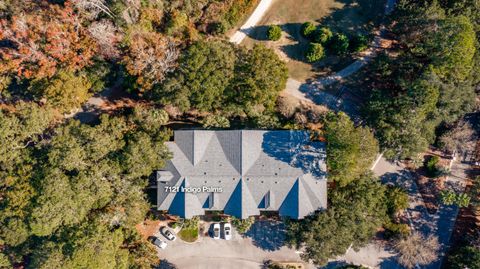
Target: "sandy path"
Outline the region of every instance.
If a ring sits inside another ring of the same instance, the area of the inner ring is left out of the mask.
[[[254,11],[247,20],[243,26],[232,35],[229,41],[236,44],[240,44],[243,40],[253,29],[259,22],[261,20],[265,13],[270,7],[273,1],[274,0],[261,0],[260,2]]]

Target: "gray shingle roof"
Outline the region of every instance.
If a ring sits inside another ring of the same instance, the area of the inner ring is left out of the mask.
[[[274,131],[240,130],[211,131],[201,130],[183,130],[174,132],[174,142],[166,143],[173,154],[173,159],[168,162],[163,172],[158,172],[158,210],[167,210],[171,213],[186,218],[204,214],[205,210],[223,210],[227,214],[242,218],[260,214],[264,210],[278,210],[280,215],[300,219],[316,210],[326,208],[327,202],[325,160],[325,143],[310,141],[309,133],[305,131]],[[197,193],[182,193],[182,188],[189,187],[199,188]],[[179,192],[171,191],[177,189],[167,187],[177,187]]]

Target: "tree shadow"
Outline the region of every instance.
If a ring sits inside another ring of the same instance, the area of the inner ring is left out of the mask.
[[[274,251],[279,249],[285,245],[285,224],[280,221],[269,221],[264,220],[260,221],[256,221],[251,227],[248,232],[244,234],[247,237],[251,238],[254,245],[257,247],[267,251]]]
[[[319,142],[314,142],[310,141],[310,134],[307,132],[270,131],[263,134],[262,150],[269,156],[286,163],[296,168],[300,168],[305,173],[311,173],[314,177],[324,178],[326,175],[325,163],[326,153],[325,143]]]
[[[177,269],[176,265],[173,265],[175,264],[169,262],[168,260],[164,259],[160,260],[160,261],[159,265],[154,268],[157,269]]]
[[[268,41],[268,34],[267,36],[269,25],[258,25],[260,26],[255,26],[243,29],[238,30],[246,35],[252,39],[259,41]]]
[[[344,3],[344,7],[334,9],[329,15],[317,20],[316,20],[319,24],[330,28],[335,32],[342,32],[348,35],[353,35],[359,33],[367,34],[369,32],[375,27],[379,25],[384,15],[384,10],[385,0],[341,0],[338,2]]]

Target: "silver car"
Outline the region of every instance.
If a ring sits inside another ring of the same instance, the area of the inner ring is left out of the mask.
[[[167,243],[164,241],[158,238],[159,237],[152,236],[150,239],[151,243],[160,248],[161,249],[165,249],[167,247]]]
[[[164,235],[167,239],[171,241],[175,241],[176,240],[176,236],[175,235],[170,229],[165,226],[163,227],[161,227],[160,230],[161,234]]]
[[[213,223],[213,238],[216,239],[220,239],[220,225],[219,223],[215,223],[214,225]]]

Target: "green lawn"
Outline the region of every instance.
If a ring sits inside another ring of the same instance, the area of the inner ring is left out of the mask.
[[[301,25],[308,20],[318,25],[327,26],[333,30],[352,35],[359,33],[368,34],[373,28],[379,24],[384,11],[385,0],[275,0],[271,7],[250,37],[246,38],[243,44],[249,47],[256,43],[262,43],[275,50],[280,57],[286,61],[288,66],[291,77],[303,81],[309,78],[338,71],[353,61],[351,57],[344,57],[330,56],[319,62],[312,64],[306,63],[304,55],[309,43],[300,34]],[[265,40],[267,28],[272,24],[276,24],[281,26],[283,30],[283,37],[278,41],[269,41]]]
[[[182,229],[178,234],[178,235],[183,241],[190,242],[195,242],[198,238],[198,228],[194,228],[196,229]]]

